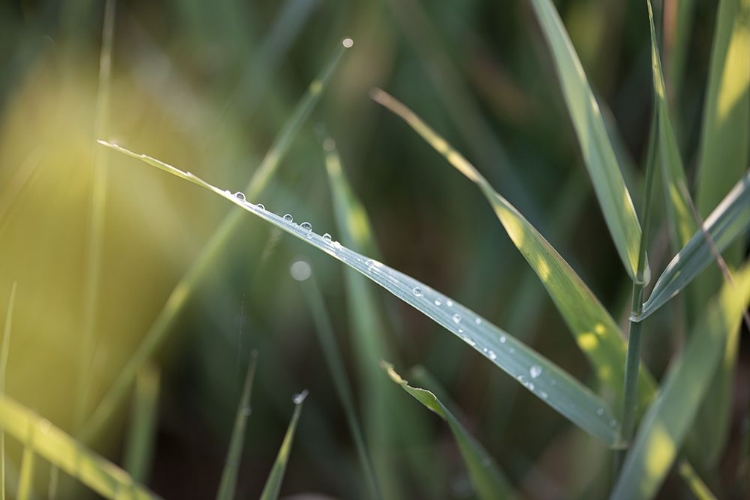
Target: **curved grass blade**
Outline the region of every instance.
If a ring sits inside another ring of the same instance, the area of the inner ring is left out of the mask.
[[[584,72],[582,66],[558,13],[550,0],[530,0],[551,50],[561,83],[562,89],[581,148],[584,160],[606,222],[616,247],[627,272],[635,282],[648,283],[650,278],[647,264],[642,275],[637,272],[641,229],[630,195],[626,187],[597,103]]]
[[[610,392],[619,401],[622,397],[626,351],[625,341],[617,325],[595,296],[570,266],[536,229],[504,198],[497,193],[483,176],[458,152],[404,105],[391,96],[380,90],[375,90],[372,95],[374,99],[406,121],[414,130],[453,166],[477,185],[487,199],[513,242],[539,277],[564,319],[579,346],[593,367],[601,386]],[[653,381],[645,370],[641,370],[639,380],[639,398],[642,403],[648,402],[653,393]]]
[[[308,394],[306,390],[294,397],[295,409],[286,434],[270,474],[259,500],[277,500],[280,491],[293,441],[296,428],[301,412],[304,401]]]
[[[720,203],[690,240],[672,260],[657,281],[648,300],[644,303],[643,312],[633,320],[642,321],[677,294],[714,260],[712,244],[719,253],[728,247],[734,240],[746,232],[750,226],[750,172],[749,170]]]
[[[235,497],[238,471],[245,440],[245,432],[247,419],[251,413],[250,399],[257,360],[257,351],[252,351],[250,360],[239,405],[231,438],[230,445],[222,475],[220,486],[217,495],[217,500],[233,500]]]
[[[17,286],[16,282],[14,282],[11,289],[4,325],[2,344],[0,351],[0,396],[4,396],[5,392],[5,381],[9,351],[12,326],[12,322]],[[5,500],[6,497],[5,492],[6,476],[5,463],[5,433],[4,428],[0,427],[0,500]]]
[[[380,490],[371,458],[355,409],[354,400],[341,353],[337,345],[330,317],[325,305],[322,294],[313,274],[306,278],[303,276],[294,278],[303,281],[301,285],[316,326],[316,331],[338,396],[344,410],[349,428],[356,448],[369,496],[373,500],[377,500],[381,498]]]
[[[146,155],[134,153],[119,146],[100,141],[104,145],[204,188],[230,201],[256,216],[319,249],[364,275],[454,334],[493,362],[498,367],[515,378],[531,392],[582,429],[612,447],[622,446],[618,436],[619,425],[607,403],[570,375],[536,352],[497,327],[487,322],[473,312],[420,282],[381,263],[363,256],[332,240],[330,235],[321,236],[233,195],[230,191],[217,188],[188,172],[183,171]],[[596,332],[590,336],[596,340]]]
[[[108,391],[90,416],[82,432],[82,440],[87,443],[100,429],[127,393],[141,367],[159,348],[166,340],[179,313],[208,273],[231,238],[238,230],[242,221],[242,211],[233,209],[224,219],[194,262],[172,291],[165,304],[141,342]],[[311,82],[305,95],[297,105],[293,114],[286,123],[246,187],[244,191],[248,198],[255,199],[265,189],[296,134],[319,100],[347,48],[351,47],[351,39],[346,39],[336,51],[331,59],[318,76]]]
[[[26,442],[32,452],[67,474],[79,480],[95,492],[108,499],[125,498],[154,500],[160,498],[145,488],[136,484],[124,470],[88,449],[63,431],[7,396],[0,396],[0,425],[6,432],[22,442]],[[27,439],[33,435],[34,440]],[[122,494],[127,491],[131,494]]]
[[[136,380],[136,385],[131,415],[131,425],[126,446],[124,466],[135,482],[146,483],[152,466],[158,416],[158,404],[161,376],[159,367],[152,363],[147,363],[140,371]]]
[[[481,500],[495,500],[516,498],[516,494],[509,482],[487,451],[464,427],[461,423],[439,399],[433,393],[428,390],[411,386],[396,372],[391,364],[383,362],[383,367],[387,372],[390,378],[424,406],[435,413],[448,423],[456,441],[469,474],[477,496]]]
[[[611,496],[611,500],[622,500],[647,499],[653,497],[671,466],[711,381],[711,375],[719,365],[727,339],[731,332],[739,327],[743,311],[750,300],[750,264],[736,275],[732,283],[725,284],[720,295],[709,306],[708,312],[696,327],[684,351],[670,368],[660,391],[660,396],[648,410],[642,421],[633,446],[628,454],[624,467]]]

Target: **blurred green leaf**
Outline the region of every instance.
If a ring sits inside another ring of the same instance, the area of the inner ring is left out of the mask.
[[[406,121],[414,130],[453,166],[478,186],[487,199],[513,242],[539,277],[565,320],[578,345],[593,367],[601,386],[606,389],[619,401],[622,397],[626,351],[626,345],[619,328],[610,315],[571,267],[535,228],[504,198],[497,193],[483,176],[458,152],[404,105],[383,91],[378,90],[373,93],[373,98]],[[642,403],[646,403],[653,393],[653,381],[645,370],[641,370],[639,380],[639,396]]]
[[[147,483],[154,456],[154,447],[156,443],[156,429],[158,421],[159,397],[161,372],[158,366],[152,363],[148,363],[138,372],[132,406],[130,426],[125,447],[125,456],[124,463],[125,469],[136,482]]]
[[[406,380],[402,379],[390,364],[383,362],[383,367],[387,372],[390,378],[423,405],[447,422],[457,443],[477,495],[480,500],[510,499],[516,497],[516,493],[511,485],[487,451],[464,427],[461,423],[433,393],[427,390],[410,386]]]
[[[17,287],[17,283],[15,281],[12,286],[4,323],[2,346],[0,350],[0,396],[5,396],[5,381],[10,344],[14,306]],[[4,428],[0,427],[0,499],[5,500],[6,496],[5,440],[5,432]]]
[[[737,238],[746,232],[750,226],[750,170],[742,179],[738,182],[690,240],[671,261],[657,281],[648,300],[644,303],[643,312],[633,320],[641,321],[649,316],[688,285],[699,273],[715,260],[715,252],[721,252]]]
[[[297,424],[299,419],[304,401],[308,393],[306,390],[294,397],[295,409],[284,439],[274,464],[259,500],[277,500],[283,480],[291,449]]]
[[[734,276],[733,282],[725,285],[720,295],[712,301],[707,313],[696,327],[685,349],[670,367],[660,391],[660,396],[647,411],[612,494],[612,500],[631,500],[652,498],[669,470],[681,446],[684,438],[709,387],[712,374],[719,364],[729,335],[739,327],[743,311],[750,300],[750,264]]]
[[[110,499],[157,499],[158,497],[144,487],[137,485],[127,473],[119,467],[93,452],[52,424],[6,396],[0,396],[0,424],[8,434],[26,444],[27,448],[24,452],[24,462],[33,460],[30,456],[36,454],[67,474],[77,479],[101,496]],[[19,490],[23,490],[24,480],[23,471]]]
[[[647,264],[641,277],[637,274],[641,228],[629,193],[626,187],[597,103],[584,72],[583,68],[562,22],[551,0],[530,0],[548,41],[562,86],[562,90],[577,134],[582,153],[606,222],[626,270],[634,281],[647,283],[650,278]]]
[[[146,155],[134,153],[119,146],[100,141],[104,145],[204,188],[230,201],[256,216],[319,249],[371,279],[400,299],[411,305],[457,336],[517,380],[532,393],[585,431],[612,447],[618,447],[622,444],[619,439],[619,425],[607,403],[563,370],[521,342],[478,316],[474,312],[455,302],[422,283],[381,263],[353,251],[335,241],[327,234],[321,236],[315,233],[233,195],[230,191],[217,188],[188,172],[183,171]],[[596,334],[592,332],[591,337],[597,339]]]
[[[235,494],[239,466],[245,441],[245,432],[247,420],[250,414],[250,401],[253,382],[257,360],[257,351],[253,351],[250,359],[239,405],[237,411],[229,448],[223,471],[220,485],[217,495],[217,500],[234,500]]]

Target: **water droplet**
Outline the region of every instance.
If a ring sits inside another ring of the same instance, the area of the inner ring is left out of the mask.
[[[529,390],[533,391],[535,386],[534,385],[533,383],[529,382],[526,386]]]
[[[474,322],[475,322],[476,325],[480,325],[482,323],[482,319],[478,317],[476,317]]]
[[[308,231],[307,236],[308,239],[312,239],[314,235],[315,234],[311,231]]]
[[[534,366],[530,367],[529,372],[532,378],[536,378],[540,376],[542,372],[542,368],[541,367],[537,365],[532,365]]]
[[[331,243],[331,235],[327,233],[326,232],[323,236],[324,241],[327,243]]]
[[[305,261],[301,260],[293,263],[290,269],[290,273],[293,278],[298,281],[304,281],[308,279],[311,275],[311,266]]]
[[[469,345],[473,347],[476,346],[476,342],[470,338],[466,337],[464,337],[464,339]]]
[[[244,416],[246,416],[246,417],[251,415],[252,411],[250,407],[245,407],[243,411]]]
[[[365,264],[367,268],[371,268],[373,265],[374,264],[372,259],[367,259],[365,262]]]
[[[239,191],[235,193],[234,196],[241,201],[246,201],[246,198],[244,193]]]
[[[257,208],[261,210],[264,210],[265,212],[265,208],[264,205],[259,203],[259,204],[256,205],[256,209]]]
[[[603,408],[598,408],[596,412],[598,416],[599,415],[603,415],[604,411]]]
[[[491,360],[495,360],[497,357],[496,353],[495,352],[490,350],[488,353],[488,355]]]
[[[452,307],[453,305],[453,301],[449,299],[446,301],[446,305],[449,307]]]
[[[419,287],[414,287],[412,291],[413,291],[413,294],[417,297],[421,297],[423,294],[422,289]]]
[[[613,420],[610,420],[610,426],[612,427],[616,427],[617,423],[615,419],[611,419]]]
[[[304,222],[300,224],[300,228],[304,230],[309,232],[312,231],[312,225],[308,222]]]
[[[333,244],[334,248],[339,249],[343,246],[337,241],[334,241]]]
[[[503,343],[507,342],[506,341],[506,337],[505,336],[501,336],[500,338],[500,342]]]
[[[342,45],[346,48],[350,48],[352,47],[354,42],[353,41],[351,38],[346,38],[342,41]]]
[[[293,400],[294,404],[298,405],[302,403],[305,399],[309,393],[309,391],[307,390],[303,390],[303,391],[297,394],[293,397]]]
[[[292,215],[287,213],[287,214],[284,215],[283,218],[286,222],[293,222],[293,217]]]
[[[541,398],[546,400],[548,398],[548,394],[546,392],[542,391],[540,391],[540,394]]]
[[[460,314],[457,314],[457,313],[452,316],[452,320],[457,324],[460,323],[461,319],[461,318]]]
[[[440,299],[436,299],[435,298],[434,303],[437,306],[441,306],[442,304],[441,300]]]

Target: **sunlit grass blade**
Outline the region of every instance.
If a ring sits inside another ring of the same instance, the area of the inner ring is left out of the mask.
[[[160,498],[142,486],[134,484],[133,480],[124,470],[88,449],[63,431],[7,396],[0,396],[0,424],[7,433],[30,447],[30,452],[44,459],[67,474],[77,479],[92,490],[105,498],[114,499],[120,491],[118,498],[155,499]],[[123,495],[122,491],[129,491],[129,495]]]
[[[710,489],[694,469],[687,461],[683,460],[679,465],[679,473],[690,490],[698,500],[716,500],[716,497]]]
[[[630,195],[626,187],[597,103],[578,57],[562,22],[551,0],[531,0],[542,30],[549,44],[561,83],[562,89],[579,142],[585,163],[606,222],[625,269],[634,281],[647,283],[649,279],[648,265],[642,275],[638,275],[638,255],[641,236],[641,228]]]
[[[482,500],[507,499],[515,498],[515,492],[509,482],[487,451],[464,427],[461,423],[439,399],[431,391],[411,386],[394,370],[392,365],[384,362],[383,366],[392,380],[423,405],[447,422],[454,436],[478,498]]]
[[[153,460],[158,418],[158,410],[161,374],[158,366],[152,363],[148,363],[138,372],[132,406],[130,427],[125,452],[124,465],[125,469],[137,483],[147,483]]]
[[[251,394],[257,359],[257,351],[253,351],[249,363],[241,397],[236,416],[228,453],[226,459],[219,489],[217,495],[217,500],[233,500],[235,497],[235,493],[240,462],[245,441],[245,431],[248,417],[251,413]]]
[[[610,315],[571,267],[535,228],[504,198],[497,193],[483,176],[460,154],[410,110],[394,98],[379,89],[373,92],[373,98],[406,121],[417,133],[453,166],[478,186],[489,202],[512,241],[541,280],[567,324],[577,343],[592,365],[602,387],[620,401],[623,389],[626,346],[619,328]],[[653,381],[642,369],[639,390],[642,402],[648,401],[653,392]]]
[[[302,282],[301,286],[315,322],[315,327],[337,394],[345,413],[350,432],[354,441],[368,493],[371,499],[376,500],[381,498],[380,490],[366,441],[359,423],[354,404],[354,400],[342,356],[337,344],[330,317],[324,302],[323,297],[314,275],[306,262],[299,261],[292,267],[292,276]],[[294,266],[303,267],[298,272],[303,274],[295,274]],[[304,276],[309,273],[308,277]]]
[[[306,390],[294,397],[295,409],[282,444],[272,469],[269,475],[259,500],[276,500],[279,495],[285,472],[292,446],[297,425],[302,409],[304,401],[308,394]]]
[[[17,285],[14,281],[12,286],[7,308],[4,324],[2,344],[0,351],[0,396],[4,396],[5,392],[5,381],[9,351],[12,326],[12,322]],[[5,466],[5,433],[4,429],[0,427],[0,500],[5,500],[6,471]]]
[[[730,332],[739,327],[743,311],[750,300],[750,265],[735,275],[732,283],[726,283],[721,293],[710,305],[707,313],[696,327],[685,349],[671,365],[660,391],[660,396],[648,410],[643,419],[611,498],[615,500],[647,499],[653,497],[671,466],[711,381],[711,376],[719,364]]]
[[[30,425],[27,425],[27,434],[24,441],[24,448],[22,456],[19,481],[17,497],[17,500],[29,500],[32,494],[32,488],[35,463],[34,440],[36,429]]]
[[[714,260],[714,251],[721,252],[735,240],[750,228],[750,172],[749,170],[720,203],[690,240],[671,261],[657,281],[648,300],[644,303],[643,312],[635,320],[640,321],[649,316],[683,289],[704,269]]]
[[[230,191],[217,188],[194,175],[154,159],[102,141],[102,144],[206,189],[241,207],[256,216],[317,248],[359,272],[456,335],[518,381],[531,392],[582,429],[612,447],[620,446],[618,422],[608,404],[602,399],[553,363],[510,335],[479,317],[472,311],[448,298],[424,284],[377,261],[368,258],[332,240],[329,235],[322,236],[285,219],[258,206],[247,202],[233,195]],[[589,336],[594,342],[600,336],[595,329]]]
[[[219,258],[222,252],[241,225],[243,213],[239,210],[233,210],[225,218],[211,237],[199,255],[169,295],[165,304],[139,345],[105,395],[96,407],[83,429],[82,438],[86,442],[98,432],[127,393],[141,367],[159,348],[167,339],[174,323],[180,312]],[[302,125],[320,99],[323,91],[329,82],[345,51],[352,44],[350,39],[346,39],[335,51],[331,59],[309,86],[306,93],[296,107],[292,115],[285,124],[258,168],[253,175],[244,191],[248,199],[256,199],[268,184]]]

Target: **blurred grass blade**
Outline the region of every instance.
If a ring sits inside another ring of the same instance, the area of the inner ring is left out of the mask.
[[[684,460],[679,463],[679,473],[697,500],[716,500],[716,497],[694,469],[691,464]]]
[[[562,89],[588,170],[607,225],[626,270],[635,282],[649,283],[648,264],[642,276],[637,273],[641,230],[631,197],[626,187],[597,103],[576,53],[563,24],[551,0],[530,0],[549,44],[561,83]]]
[[[317,248],[359,272],[435,321],[489,359],[497,366],[515,378],[531,392],[582,429],[612,447],[622,446],[619,439],[619,425],[607,403],[560,368],[515,338],[479,317],[472,311],[446,297],[420,282],[381,263],[368,258],[332,240],[329,234],[322,236],[298,225],[288,222],[278,215],[238,198],[229,191],[217,188],[188,172],[183,171],[145,155],[134,153],[119,146],[100,141],[103,145],[144,162],[204,188],[230,201],[256,216]],[[589,335],[595,342],[598,337],[595,332]]]
[[[508,201],[497,193],[483,176],[460,154],[410,110],[394,98],[379,89],[372,93],[375,100],[405,120],[414,130],[452,165],[470,180],[477,184],[487,199],[513,242],[539,277],[562,315],[580,348],[589,360],[602,387],[618,401],[622,397],[626,348],[622,334],[613,319],[576,273],[549,243]],[[645,370],[641,370],[639,381],[639,396],[642,403],[646,403],[653,393],[653,382]]]
[[[114,499],[118,491],[130,490],[133,494],[124,498],[151,499],[160,498],[141,486],[135,485],[132,479],[124,470],[88,449],[48,421],[38,416],[30,410],[6,396],[0,396],[0,425],[10,435],[29,446],[31,453],[38,455],[69,475],[79,480],[95,492],[108,499]],[[33,440],[29,439],[31,435],[35,436]]]
[[[649,316],[665,303],[677,294],[714,260],[712,245],[720,253],[737,238],[746,232],[750,226],[750,172],[749,170],[727,195],[706,220],[703,225],[668,265],[657,281],[648,300],[644,303],[643,312],[634,320],[641,321]]]
[[[708,390],[712,374],[719,364],[730,332],[739,327],[743,311],[750,300],[750,264],[734,276],[733,283],[726,283],[720,295],[711,303],[707,313],[696,327],[684,351],[671,365],[660,392],[660,396],[647,411],[613,492],[611,500],[624,500],[645,499],[653,497],[671,466],[703,398]]]
[[[17,286],[15,281],[12,286],[7,308],[3,332],[2,347],[0,350],[0,396],[4,396],[5,392],[5,381],[9,351],[12,326],[12,322]],[[0,427],[0,500],[5,500],[6,473],[5,464],[5,433],[4,428]]]
[[[353,438],[370,499],[376,500],[381,498],[380,490],[368,449],[355,409],[354,400],[342,356],[337,345],[330,317],[325,305],[322,294],[313,274],[309,278],[302,280],[302,288],[313,317],[317,334],[338,396],[345,413],[348,426]]]
[[[515,492],[507,479],[489,454],[482,446],[464,427],[460,422],[434,394],[427,390],[411,386],[395,372],[392,365],[383,362],[383,367],[394,382],[398,384],[408,393],[427,408],[435,413],[448,423],[457,443],[478,498],[482,500],[495,500],[515,498]]]
[[[29,500],[32,494],[32,487],[35,463],[34,444],[34,439],[36,430],[30,423],[26,426],[27,432],[24,442],[24,448],[22,456],[18,489],[17,500]]]
[[[166,340],[178,315],[198,286],[207,275],[232,236],[237,232],[243,219],[241,210],[233,210],[225,218],[211,237],[202,251],[169,295],[165,304],[131,357],[121,371],[84,426],[82,440],[87,443],[100,429],[125,396],[141,367],[157,350]],[[253,176],[244,191],[249,199],[256,199],[265,188],[278,167],[280,162],[302,125],[322,96],[323,89],[327,86],[346,49],[351,46],[351,40],[347,39],[336,50],[331,59],[316,78],[311,82],[305,95],[297,105],[293,114],[284,126]]]
[[[152,466],[158,419],[160,383],[160,368],[155,363],[148,363],[139,371],[136,381],[135,392],[132,407],[130,428],[125,451],[124,468],[136,482],[147,483]]]
[[[294,397],[295,409],[287,431],[273,467],[260,497],[260,500],[276,500],[279,495],[292,445],[296,428],[301,412],[304,401],[308,394],[306,390]]]
[[[243,389],[235,420],[235,423],[231,438],[229,449],[223,471],[220,486],[217,495],[217,500],[233,500],[235,497],[235,493],[239,468],[245,441],[245,432],[247,419],[251,413],[251,394],[257,359],[257,351],[253,351],[250,360]]]

